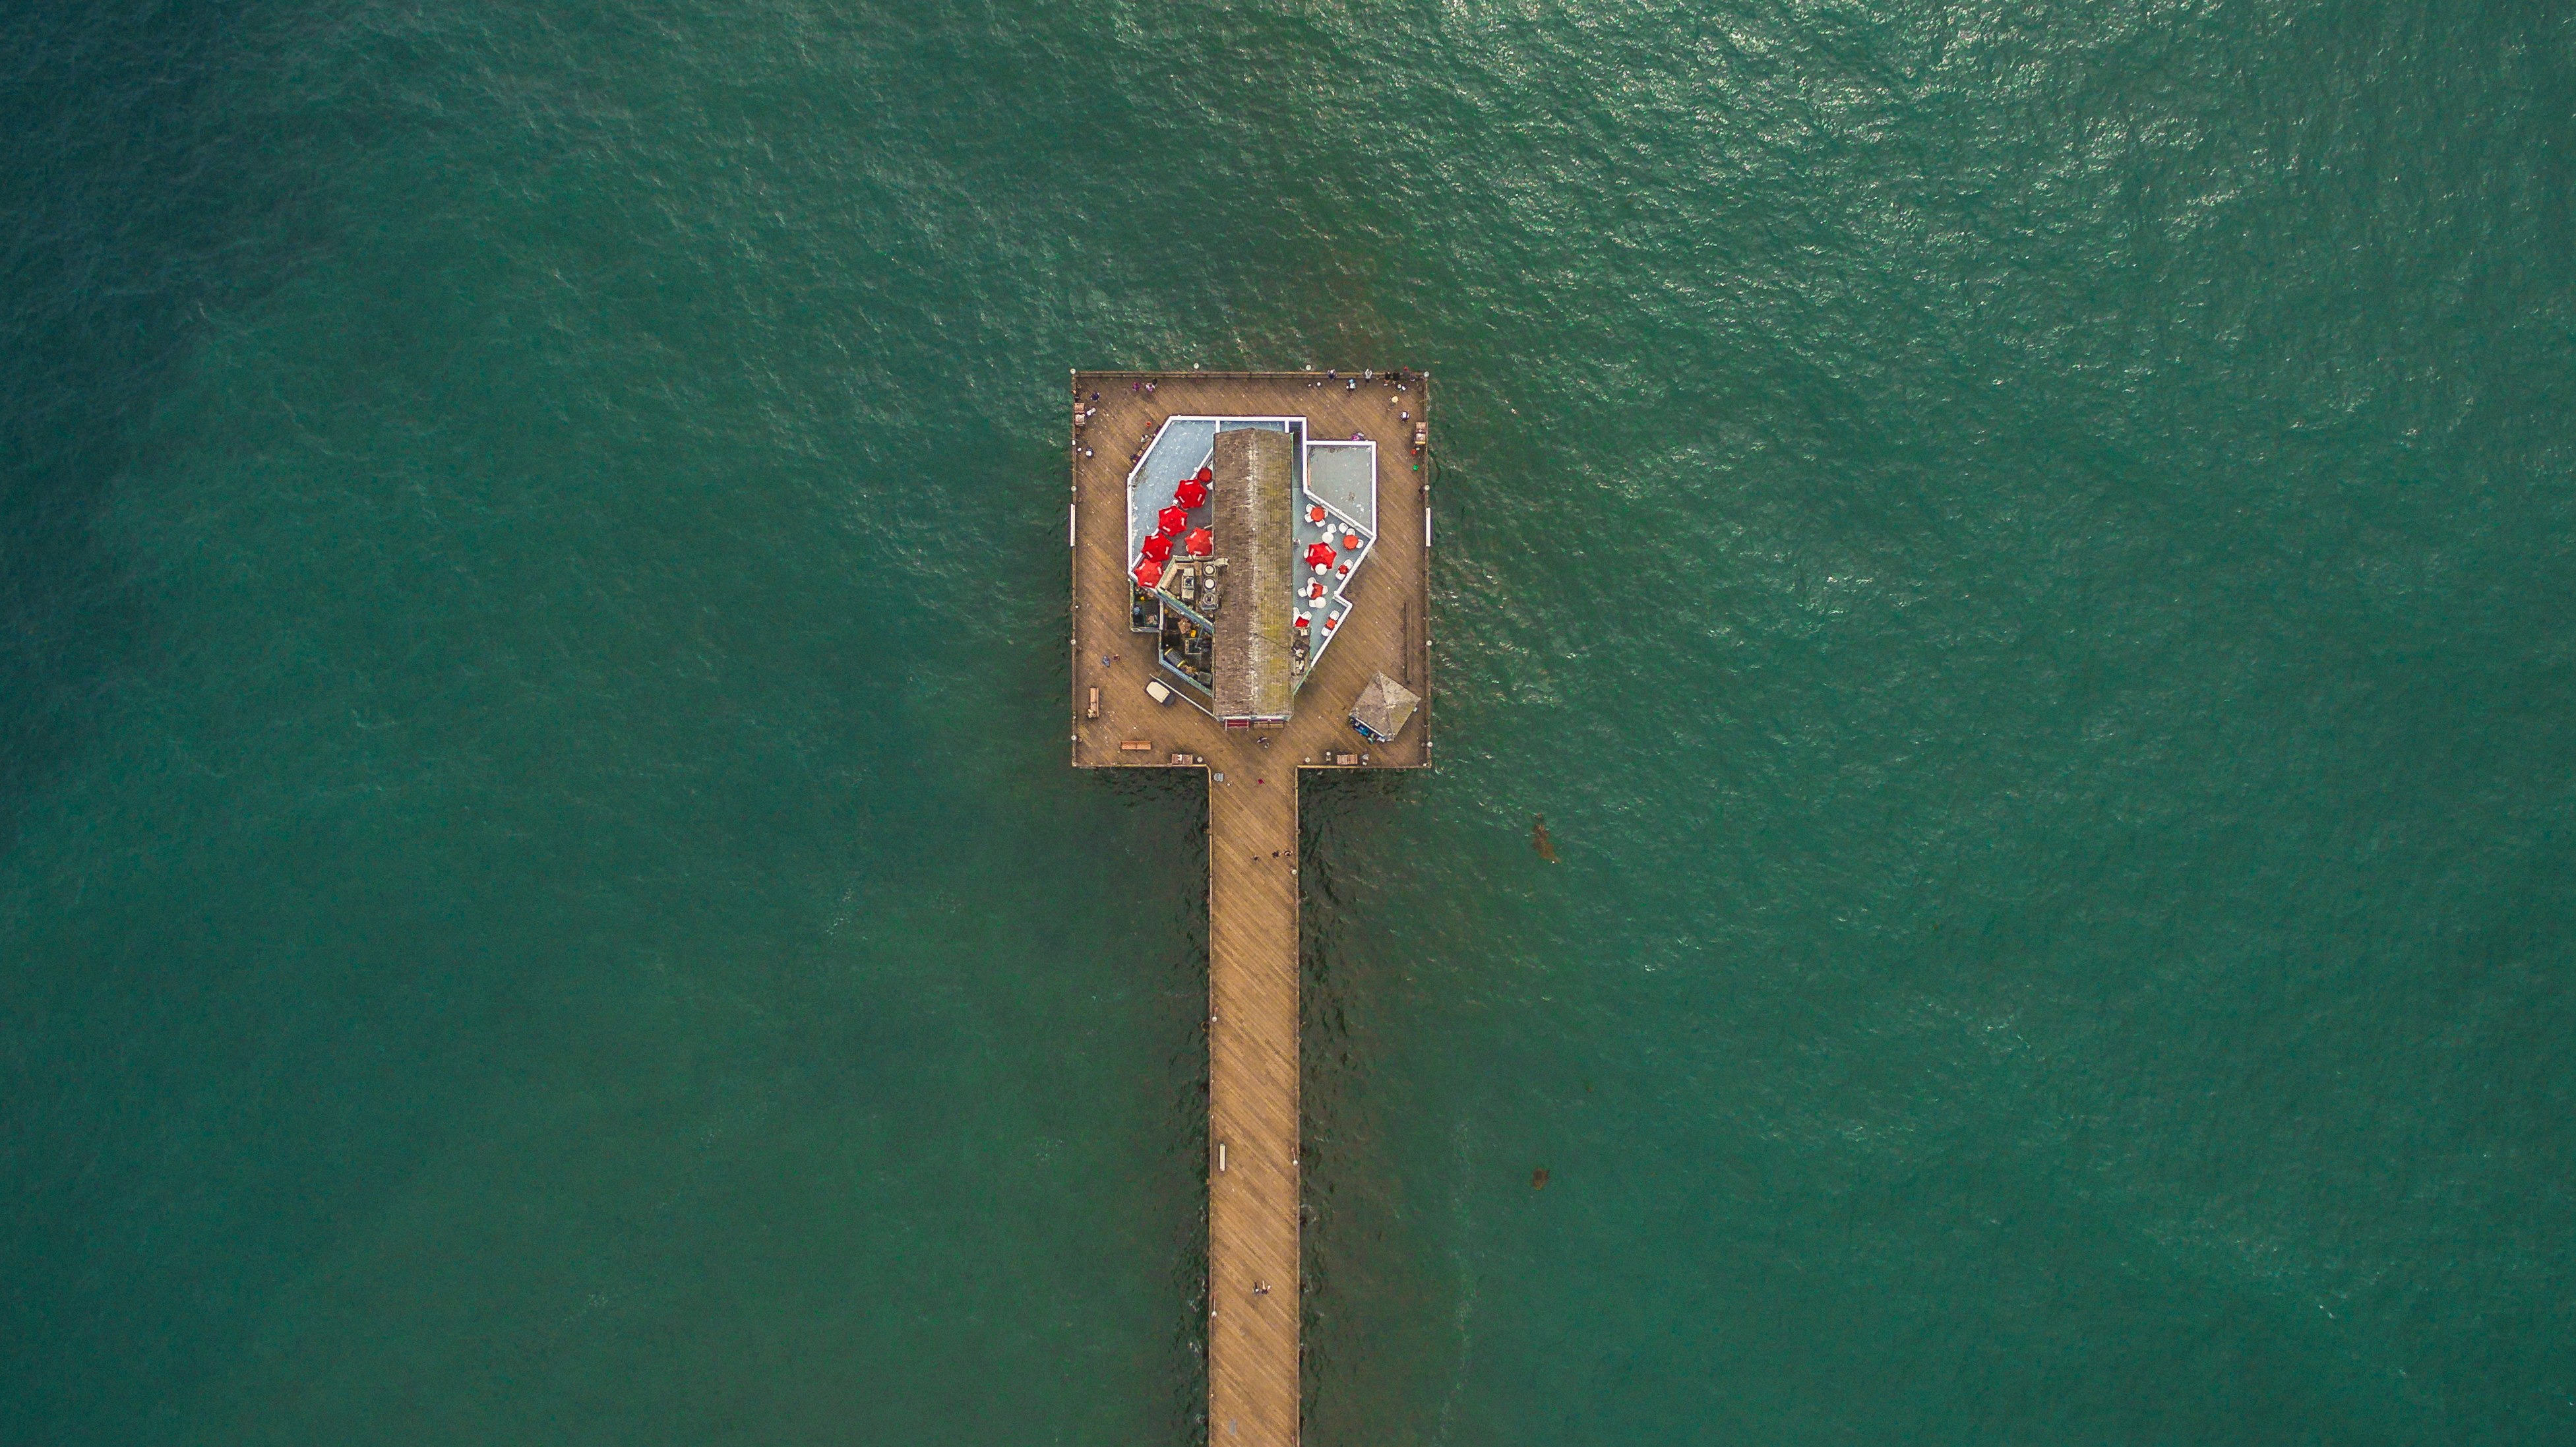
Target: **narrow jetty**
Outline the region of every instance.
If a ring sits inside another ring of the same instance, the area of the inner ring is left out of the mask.
[[[1212,785],[1209,800],[1209,1234],[1207,1352],[1211,1433],[1214,1441],[1288,1444],[1297,1441],[1300,1410],[1301,1223],[1297,790],[1295,776],[1240,778],[1230,773],[1226,785]]]
[[[1294,1447],[1303,1404],[1300,1119],[1299,781],[1305,772],[1424,767],[1431,761],[1427,570],[1432,528],[1427,375],[1362,373],[1077,372],[1073,378],[1072,485],[1066,537],[1072,557],[1070,760],[1078,768],[1179,767],[1203,772],[1208,786],[1209,1098],[1207,1337],[1209,1440],[1224,1447]]]

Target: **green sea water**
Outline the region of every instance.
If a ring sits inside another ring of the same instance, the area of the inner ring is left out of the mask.
[[[1064,767],[1063,392],[1072,366],[1418,366],[1439,375],[1435,773],[1306,785],[1310,1443],[2556,1443],[2576,1429],[2576,22],[2543,4],[790,3],[24,2],[5,17],[0,542],[0,1443],[1187,1443],[1200,1440],[1204,919],[1197,782],[1083,778]]]

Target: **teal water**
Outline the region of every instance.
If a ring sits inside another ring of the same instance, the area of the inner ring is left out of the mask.
[[[1441,375],[1437,773],[1307,787],[1312,1443],[2545,1443],[2576,1436],[2576,949],[2576,29],[2545,5],[1381,5],[412,5],[26,3],[7,14],[0,436],[0,1442],[1195,1442],[1203,918],[1191,787],[1077,778],[1062,765],[1061,385],[1069,366],[1404,364]]]

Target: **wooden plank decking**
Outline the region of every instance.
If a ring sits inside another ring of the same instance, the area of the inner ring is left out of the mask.
[[[1210,1441],[1223,1447],[1295,1447],[1301,1404],[1300,1338],[1299,987],[1296,772],[1270,774],[1233,772],[1209,786],[1210,1154],[1223,1147],[1223,1167],[1209,1176],[1208,1350]]]
[[[1312,373],[1182,373],[1076,373],[1074,409],[1097,408],[1074,434],[1069,546],[1073,561],[1071,756],[1077,768],[1203,766],[1208,778],[1210,1128],[1208,1321],[1209,1435],[1213,1447],[1296,1447],[1302,1402],[1299,984],[1298,779],[1305,768],[1339,767],[1336,757],[1366,753],[1369,767],[1421,768],[1432,756],[1428,625],[1429,466],[1411,444],[1427,417],[1428,379],[1366,381],[1355,390]],[[1176,415],[1306,416],[1314,439],[1368,438],[1378,444],[1378,541],[1350,587],[1353,611],[1301,690],[1285,728],[1229,731],[1185,701],[1155,706],[1142,689],[1157,674],[1152,637],[1129,632],[1125,481],[1134,459],[1164,419]],[[1381,669],[1425,697],[1425,706],[1395,744],[1369,743],[1349,728],[1347,710],[1371,674]],[[1131,385],[1152,379],[1152,395]]]

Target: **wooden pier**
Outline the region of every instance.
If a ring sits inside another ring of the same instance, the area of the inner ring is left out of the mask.
[[[1071,759],[1076,768],[1189,767],[1208,776],[1209,1100],[1207,1335],[1209,1438],[1216,1447],[1295,1447],[1302,1409],[1298,782],[1305,769],[1424,767],[1432,757],[1427,621],[1429,528],[1428,379],[1417,374],[1360,381],[1318,373],[1075,373],[1072,485],[1067,539],[1073,560]],[[1231,730],[1181,696],[1158,706],[1144,690],[1159,671],[1152,636],[1131,632],[1126,481],[1138,455],[1171,416],[1305,417],[1310,438],[1377,442],[1377,540],[1349,586],[1353,610],[1299,691],[1284,726]],[[1364,740],[1348,723],[1349,705],[1379,671],[1424,697],[1424,708],[1392,744]]]

